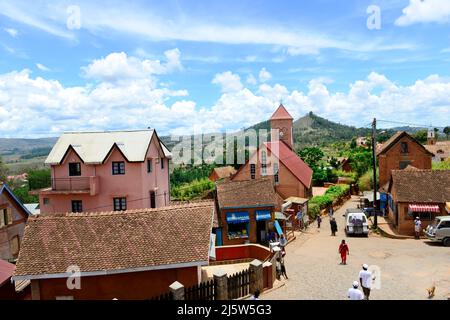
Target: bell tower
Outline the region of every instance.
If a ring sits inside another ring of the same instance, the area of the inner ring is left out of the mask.
[[[293,142],[293,119],[284,106],[281,103],[278,109],[274,113],[269,120],[271,129],[278,129],[280,133],[280,140],[289,146],[292,150],[294,145]]]
[[[428,131],[427,138],[427,145],[435,145],[436,143],[436,138],[435,133],[433,129],[429,129]]]

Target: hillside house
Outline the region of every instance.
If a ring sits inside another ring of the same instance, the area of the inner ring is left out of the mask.
[[[422,228],[424,229],[433,221],[436,216],[449,214],[446,210],[446,202],[450,202],[450,170],[420,170],[410,166],[404,170],[393,170],[388,189],[388,194],[387,217],[399,234],[408,235],[414,235],[414,219],[417,215],[422,221]]]
[[[209,264],[210,244],[214,206],[213,201],[152,209],[140,209],[121,212],[71,213],[43,215],[30,218],[26,228],[22,247],[13,278],[14,281],[31,281],[31,294],[33,300],[75,299],[90,300],[132,299],[141,300],[150,298],[167,292],[169,286],[176,280],[186,286],[198,285],[201,280],[201,267]],[[67,281],[72,272],[79,272],[80,286],[67,287]]]
[[[98,211],[120,211],[129,209],[150,208],[160,208],[170,203],[169,175],[169,161],[171,154],[160,140],[155,130],[91,132],[65,133],[60,137],[46,159],[45,163],[51,166],[51,187],[39,191],[40,213]]]
[[[404,169],[409,165],[413,166],[419,169],[431,169],[431,166],[433,154],[426,149],[425,147],[412,137],[406,131],[399,131],[384,143],[377,151],[377,161],[379,168],[379,185],[384,191],[390,180],[392,170],[400,170]]]
[[[0,259],[9,261],[13,261],[18,257],[25,226],[30,213],[27,209],[13,193],[6,184],[0,184]]]
[[[209,176],[209,180],[213,181],[214,182],[218,180],[230,178],[236,173],[236,169],[232,166],[226,166],[222,167],[217,167],[212,170]]]
[[[293,119],[283,105],[280,105],[270,119],[271,129],[278,129],[280,133],[280,140],[275,140],[261,144],[259,147],[245,164],[239,168],[237,172],[232,178],[233,181],[238,181],[253,180],[270,175],[275,186],[275,190],[282,200],[292,196],[304,198],[308,198],[312,196],[312,171],[293,150]]]

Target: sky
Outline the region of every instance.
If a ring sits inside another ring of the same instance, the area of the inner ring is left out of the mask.
[[[0,137],[35,137],[56,136],[65,131],[140,129],[155,128],[160,135],[234,131],[267,120],[281,102],[296,119],[311,111],[330,120],[360,127],[367,126],[373,118],[429,126],[450,126],[450,0],[319,0],[313,1],[263,0],[195,1],[191,0],[145,1],[46,1],[0,0]],[[380,121],[380,125],[389,126],[394,124]]]

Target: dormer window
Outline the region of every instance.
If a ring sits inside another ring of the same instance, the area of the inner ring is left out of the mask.
[[[112,162],[112,174],[115,175],[124,175],[125,173],[125,163],[124,161],[121,161],[117,162]]]
[[[69,163],[69,176],[81,176],[81,163],[77,162],[78,163]]]

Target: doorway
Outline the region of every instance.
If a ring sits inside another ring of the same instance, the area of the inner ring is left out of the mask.
[[[267,221],[257,221],[257,226],[256,230],[257,234],[257,241],[258,243],[262,243],[266,242],[267,236]]]
[[[150,191],[150,208],[156,208],[156,200],[155,193],[154,191]]]

